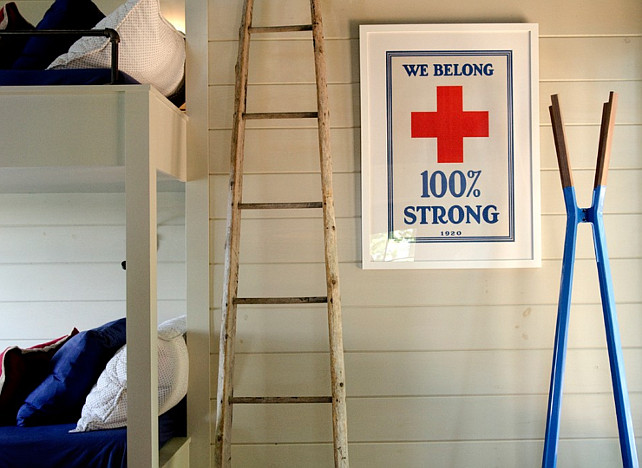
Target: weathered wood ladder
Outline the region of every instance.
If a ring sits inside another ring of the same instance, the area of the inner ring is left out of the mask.
[[[233,406],[237,404],[324,403],[332,405],[333,441],[335,467],[348,468],[348,447],[341,310],[337,248],[332,182],[332,164],[330,152],[330,134],[324,42],[322,21],[319,9],[319,0],[310,0],[311,10],[311,25],[252,27],[253,0],[245,0],[242,15],[236,71],[235,110],[233,126],[225,264],[224,290],[222,304],[222,323],[220,344],[215,445],[216,467],[229,467],[231,463],[231,442]],[[330,351],[331,396],[311,397],[235,397],[233,393],[233,379],[237,306],[244,304],[310,304],[327,303]],[[327,297],[291,297],[237,298],[238,287],[241,210],[254,210],[279,209],[323,209],[324,241]],[[274,203],[242,203],[242,192],[245,126],[248,119],[318,119],[318,127],[322,197],[321,202]],[[317,112],[305,112],[246,113],[250,37],[254,34],[279,32],[283,33],[311,31],[313,39],[317,94]]]

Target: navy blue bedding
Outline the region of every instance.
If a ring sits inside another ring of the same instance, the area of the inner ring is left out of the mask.
[[[75,428],[75,424],[65,424],[29,427],[9,426],[0,428],[0,467],[4,468],[69,467],[106,467],[113,468],[126,466],[126,428],[76,433],[68,433]]]
[[[40,70],[26,70],[0,69],[0,86],[25,86],[68,85],[94,85],[111,84],[111,69],[62,69]],[[172,95],[167,97],[173,104],[179,107],[185,102],[185,89],[183,83],[179,89]],[[117,80],[114,84],[138,84],[138,82],[125,73],[119,71]]]
[[[119,468],[126,467],[126,428],[74,433],[68,431],[75,428],[75,424],[54,425],[30,427],[8,426],[0,427],[0,468]],[[159,418],[159,447],[173,437],[186,436],[186,398]]]
[[[18,86],[49,85],[77,85],[100,84],[109,84],[111,80],[111,69],[66,69],[44,70],[28,70],[4,69],[0,71],[0,86]],[[117,83],[124,84],[133,84],[137,83],[136,81],[123,72],[119,72],[119,78]]]

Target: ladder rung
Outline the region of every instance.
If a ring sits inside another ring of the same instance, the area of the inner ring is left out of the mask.
[[[301,119],[318,118],[318,112],[274,112],[270,113],[244,113],[243,116],[246,120],[275,119]]]
[[[300,403],[306,404],[313,403],[332,403],[332,396],[327,396],[315,397],[311,396],[309,397],[233,397],[230,401],[234,404],[277,404]]]
[[[327,303],[327,296],[317,297],[311,296],[313,297],[276,297],[254,298],[234,298],[234,304],[286,304],[319,303]]]
[[[256,27],[250,27],[249,29],[250,33],[259,33],[290,32],[311,31],[314,27],[310,24],[303,25],[296,25],[278,26]]]
[[[297,209],[318,208],[322,208],[323,206],[322,202],[278,202],[276,203],[243,203],[239,204],[239,209]]]

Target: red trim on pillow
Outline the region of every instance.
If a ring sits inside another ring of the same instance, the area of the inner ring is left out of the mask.
[[[15,2],[9,2],[0,8],[0,30],[32,29],[33,27],[19,12]]]
[[[79,333],[78,329],[74,328],[69,334],[52,340],[47,342],[35,345],[23,350],[25,352],[29,352],[29,350],[41,350],[46,351],[53,347],[60,347],[66,340]]]
[[[39,385],[46,377],[49,371],[49,362],[57,350],[69,339],[79,333],[75,327],[70,334],[24,349],[17,346],[7,347],[0,355],[0,425],[15,424],[17,411],[31,391]]]
[[[13,63],[20,55],[25,45],[29,39],[29,36],[23,35],[18,36],[5,36],[0,38],[0,69],[9,69]],[[33,30],[34,26],[25,19],[19,12],[17,6],[14,2],[9,2],[0,8],[0,31],[27,30]]]

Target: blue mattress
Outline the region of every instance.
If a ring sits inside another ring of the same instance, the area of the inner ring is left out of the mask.
[[[30,427],[8,426],[0,427],[0,468],[119,468],[126,467],[126,428],[74,433],[68,432],[75,428],[75,424],[56,425]],[[186,436],[186,399],[183,399],[178,405],[159,417],[159,445],[161,446],[173,437]]]
[[[22,86],[45,85],[76,85],[99,84],[109,84],[111,80],[111,73],[110,69],[67,69],[45,70],[32,70],[4,69],[0,71],[0,86]],[[137,82],[126,74],[120,71],[117,83],[122,84],[132,84]]]
[[[94,85],[111,84],[111,69],[63,69],[41,70],[28,70],[0,69],[0,86],[37,86],[60,85]],[[179,107],[185,102],[185,92],[184,83],[176,90],[173,95],[167,97],[173,104]],[[138,84],[138,82],[125,73],[119,70],[118,79],[114,84]]]

